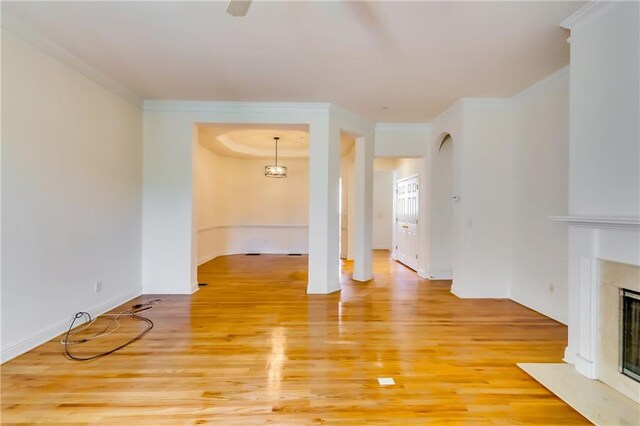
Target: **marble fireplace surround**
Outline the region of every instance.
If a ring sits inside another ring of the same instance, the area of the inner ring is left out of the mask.
[[[601,295],[611,293],[610,285],[616,285],[614,277],[618,274],[616,263],[628,274],[633,274],[629,265],[640,266],[640,218],[620,218],[563,216],[551,218],[555,220],[567,222],[569,226],[569,292],[568,296],[569,302],[568,346],[565,351],[565,361],[575,366],[576,371],[590,379],[607,379],[608,373],[603,377],[599,374],[602,353],[600,349]],[[604,292],[601,281],[603,266],[609,290]],[[640,395],[626,395],[631,398],[640,404]],[[618,326],[612,328],[607,334],[618,333]],[[612,302],[607,299],[606,307],[609,313]],[[605,325],[612,325],[612,321],[605,321]]]
[[[562,216],[551,219],[568,223],[569,229],[569,298],[568,345],[565,351],[564,364],[540,364],[522,363],[518,366],[596,425],[603,426],[640,424],[640,384],[618,372],[619,360],[619,288],[634,290],[640,283],[640,218],[625,218]]]

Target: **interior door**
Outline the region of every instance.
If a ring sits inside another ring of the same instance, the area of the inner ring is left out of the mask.
[[[419,246],[418,241],[419,194],[418,175],[398,180],[396,186],[395,253],[396,260],[415,270],[418,268],[418,250]]]

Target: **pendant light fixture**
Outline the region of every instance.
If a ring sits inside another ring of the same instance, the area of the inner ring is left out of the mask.
[[[278,159],[278,143],[279,137],[274,137],[275,143],[275,164],[271,165],[265,165],[265,176],[273,178],[287,178],[287,167],[283,165],[278,165],[277,161]]]

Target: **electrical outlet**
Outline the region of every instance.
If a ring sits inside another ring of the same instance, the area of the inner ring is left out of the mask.
[[[98,293],[102,291],[103,285],[102,281],[97,281],[95,284],[95,292]]]
[[[549,291],[550,293],[554,293],[555,291],[555,285],[553,283],[549,283]]]

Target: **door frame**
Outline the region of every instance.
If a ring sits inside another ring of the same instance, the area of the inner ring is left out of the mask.
[[[398,262],[407,267],[417,272],[419,266],[418,259],[416,259],[415,269],[398,260],[396,250],[397,252],[397,206],[398,184],[401,182],[412,179],[416,179],[417,183],[417,197],[418,197],[416,205],[417,210],[416,225],[416,235],[418,236],[418,240],[416,248],[416,256],[419,252],[419,228],[421,224],[419,223],[420,213],[420,203],[421,195],[420,176],[419,172],[399,179],[394,179],[393,194],[393,221],[392,242],[391,259]]]

